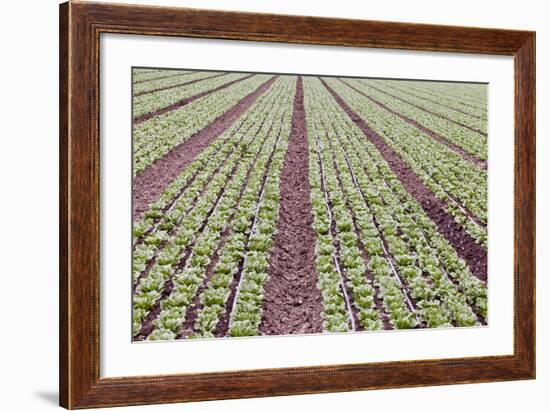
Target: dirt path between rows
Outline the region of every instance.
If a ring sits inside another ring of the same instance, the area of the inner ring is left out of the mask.
[[[220,73],[208,77],[200,78],[188,81],[167,86],[161,87],[155,89],[147,90],[134,94],[134,97],[138,97],[144,95],[167,90],[192,84],[203,81],[212,79],[217,77],[224,76],[228,75],[230,73]]]
[[[321,295],[317,285],[317,277],[314,264],[315,242],[315,234],[312,227],[313,219],[310,197],[308,144],[304,110],[302,78],[298,77],[289,143],[280,179],[280,203],[277,230],[269,262],[268,273],[270,277],[264,290],[263,316],[259,331],[263,335],[275,335],[317,333],[322,332],[322,308]]]
[[[174,74],[164,75],[157,77],[135,81],[134,84],[137,84],[159,80],[167,78],[189,75],[197,72],[195,71],[191,71],[189,72],[180,73]]]
[[[256,74],[250,74],[250,75],[243,77],[237,79],[226,83],[219,86],[213,89],[207,90],[192,96],[183,99],[177,102],[150,113],[144,114],[133,119],[133,124],[135,125],[151,119],[152,118],[175,110],[180,108],[198,99],[226,88],[236,83],[244,81],[254,76]]]
[[[274,76],[260,86],[253,92],[242,99],[231,109],[191,137],[168,152],[165,156],[158,160],[133,179],[133,220],[137,221],[152,202],[156,201],[166,187],[210,144],[225,131],[256,101],[259,96],[267,91],[279,76]]]
[[[395,95],[372,85],[364,83],[369,87],[379,92],[404,103],[412,106],[429,114],[440,118],[448,121],[459,126],[467,129],[484,137],[487,137],[487,133],[476,129],[461,122],[452,119],[446,116],[432,111],[414,103],[409,101],[406,99]]]
[[[479,101],[475,102],[468,98],[469,102],[463,101],[468,97],[462,96],[458,96],[451,93],[451,94],[445,91],[438,91],[434,89],[429,90],[419,86],[418,84],[413,85],[411,84],[406,84],[409,89],[432,96],[433,97],[439,98],[441,97],[455,101],[456,104],[459,104],[470,109],[483,110],[487,111],[487,105]]]
[[[443,144],[466,160],[485,170],[487,169],[487,162],[472,155],[461,147],[451,142],[440,135],[425,127],[414,120],[392,109],[383,103],[375,99],[342,79],[338,79],[348,87],[352,89],[367,98],[374,103],[385,110],[395,115],[415,127],[435,140]]]
[[[201,300],[201,296],[209,285],[211,280],[215,273],[214,270],[219,260],[221,251],[225,245],[227,240],[231,236],[232,230],[232,226],[228,223],[221,234],[219,244],[206,270],[204,278],[188,308],[185,319],[182,325],[182,331],[178,334],[177,339],[190,337],[196,331],[195,327],[195,323],[204,305]],[[254,168],[254,165],[248,168],[246,175],[245,182],[242,184],[238,202],[231,216],[227,221],[229,222],[233,220],[235,213],[239,206],[242,195],[247,186]],[[230,295],[226,303],[226,307],[232,307],[232,302],[229,303],[230,298],[235,296],[236,278],[241,276],[244,263],[243,258],[239,262],[239,267],[238,274],[235,275],[230,286]],[[225,336],[229,325],[229,310],[226,308],[225,312],[221,314],[216,329],[220,328],[220,322],[225,319],[224,333],[215,336],[219,337]],[[271,126],[254,158],[253,164],[255,164],[258,158],[264,150],[268,137],[272,130]],[[265,184],[266,175],[271,163],[271,159],[279,141],[278,137],[276,141],[272,147],[270,157],[264,173],[263,184]],[[264,126],[265,118],[255,136],[256,138]],[[249,240],[251,233],[248,233]]]
[[[429,98],[415,93],[410,90],[412,89],[405,88],[405,89],[397,87],[392,84],[386,84],[386,86],[393,90],[397,91],[412,97],[427,101],[445,108],[476,119],[481,120],[487,121],[487,118],[468,112],[462,110],[458,108],[450,106],[446,103],[440,101],[434,100]]]
[[[466,232],[465,228],[456,222],[452,216],[445,211],[446,204],[435,196],[422,182],[414,172],[394,150],[373,130],[369,127],[367,123],[352,110],[347,104],[325,81],[321,79],[323,84],[341,107],[381,153],[393,172],[397,176],[404,187],[418,202],[426,213],[436,225],[438,230],[454,248],[460,257],[466,261],[472,273],[482,281],[487,282],[487,251],[480,245]]]

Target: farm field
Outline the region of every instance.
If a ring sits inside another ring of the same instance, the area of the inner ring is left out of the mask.
[[[487,326],[487,85],[483,84],[187,70],[133,69],[133,186],[132,341],[163,340],[481,326]]]

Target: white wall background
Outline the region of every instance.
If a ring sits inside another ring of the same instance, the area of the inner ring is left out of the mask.
[[[3,409],[18,410],[55,409],[57,402],[57,314],[58,168],[57,128],[58,124],[58,102],[57,95],[58,17],[57,0],[27,0],[23,2],[5,2],[2,11],[2,62],[0,70],[0,180],[2,191],[0,210],[0,255],[3,263],[0,280],[1,325],[0,343],[1,403]],[[132,1],[135,3],[164,4],[206,8],[431,23],[537,30],[538,184],[538,251],[537,313],[538,379],[531,381],[423,388],[226,401],[179,405],[152,406],[143,409],[174,410],[250,410],[309,409],[326,410],[345,407],[438,410],[496,409],[503,411],[524,408],[536,410],[547,409],[547,394],[550,387],[550,349],[550,278],[547,274],[550,267],[545,252],[550,245],[550,221],[544,210],[550,207],[549,162],[543,160],[550,152],[550,125],[545,114],[550,111],[550,86],[547,74],[550,70],[550,14],[545,7],[547,2],[533,0],[513,1],[483,1],[462,0],[457,2],[389,0],[382,2],[292,0],[190,0]]]

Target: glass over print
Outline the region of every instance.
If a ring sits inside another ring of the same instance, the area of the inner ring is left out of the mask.
[[[345,332],[356,332],[451,327],[479,327],[487,324],[487,84],[455,82],[151,68],[132,68],[133,188],[132,341],[142,341]]]

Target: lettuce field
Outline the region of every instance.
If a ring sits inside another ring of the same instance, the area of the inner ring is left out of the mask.
[[[133,68],[133,246],[132,277],[133,303],[132,333],[134,341],[414,329],[487,326],[487,84],[227,72]]]

